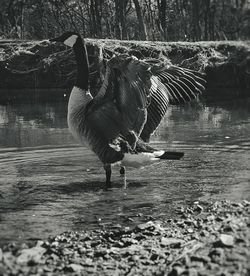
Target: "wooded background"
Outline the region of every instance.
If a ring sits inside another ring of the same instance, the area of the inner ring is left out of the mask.
[[[66,30],[74,30],[81,33],[84,37],[95,38],[108,38],[129,40],[189,41],[212,40],[243,40],[250,39],[250,0],[0,0],[0,38],[41,39],[53,37],[61,33]]]

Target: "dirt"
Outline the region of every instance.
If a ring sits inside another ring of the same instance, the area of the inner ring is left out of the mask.
[[[178,275],[250,275],[250,202],[244,201],[237,203],[223,201],[219,202],[202,204],[195,202],[187,208],[179,207],[176,211],[175,218],[164,221],[147,221],[132,228],[119,226],[115,224],[108,229],[101,229],[92,231],[74,232],[66,232],[44,241],[39,241],[35,244],[25,244],[21,245],[7,244],[0,251],[0,275],[125,275],[167,275],[171,276]]]
[[[209,100],[214,99],[227,99],[241,97],[249,97],[250,85],[250,41],[242,42],[237,41],[231,42],[199,42],[195,43],[183,42],[152,42],[132,41],[102,40],[86,39],[90,62],[91,78],[91,87],[95,90],[99,88],[101,83],[105,67],[105,62],[115,54],[124,53],[128,53],[136,56],[141,59],[150,58],[157,58],[176,65],[201,71],[206,73],[207,83],[207,90],[204,94],[204,98]],[[62,88],[69,89],[74,84],[76,73],[75,59],[72,50],[62,45],[52,44],[46,40],[42,41],[18,41],[0,40],[0,89],[41,89]],[[3,97],[3,91],[0,93]]]

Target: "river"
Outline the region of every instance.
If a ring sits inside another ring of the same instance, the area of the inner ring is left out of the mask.
[[[8,105],[0,105],[0,245],[10,241],[19,242],[41,239],[69,230],[79,230],[109,227],[115,223],[129,226],[148,219],[161,219],[172,218],[180,205],[186,205],[194,201],[205,202],[211,199],[216,200],[227,199],[236,201],[250,198],[250,114],[249,101],[205,105],[201,103],[194,103],[179,107],[170,107],[161,125],[152,138],[152,144],[160,149],[182,151],[186,153],[181,161],[165,161],[138,169],[127,168],[128,189],[123,190],[118,168],[113,168],[113,188],[109,191],[103,190],[105,175],[101,164],[88,149],[78,144],[67,130],[66,115],[67,105],[64,101],[51,103],[31,101],[27,102]]]

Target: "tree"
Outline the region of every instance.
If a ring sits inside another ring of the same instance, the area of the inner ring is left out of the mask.
[[[144,40],[148,40],[148,38],[146,26],[144,22],[144,21],[140,5],[138,0],[133,0],[133,4],[134,3],[137,16],[138,20],[139,27],[140,39]]]
[[[250,0],[0,0],[0,36],[8,38],[48,38],[59,34],[66,30],[74,30],[79,32],[86,37],[126,39],[159,40],[169,41],[184,40],[199,41],[197,40],[250,39]]]
[[[165,40],[167,39],[166,18],[166,7],[167,1],[165,0],[157,0],[159,13],[159,19],[158,24],[163,40]]]

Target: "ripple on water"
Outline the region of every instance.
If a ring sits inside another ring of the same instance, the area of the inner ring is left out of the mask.
[[[103,185],[105,176],[101,164],[89,150],[76,144],[73,140],[66,127],[65,104],[60,104],[46,106],[26,105],[4,108],[0,106],[0,166],[1,170],[0,183],[0,239],[6,241],[11,240],[22,241],[26,239],[38,239],[70,229],[74,230],[108,226],[113,223],[132,225],[147,218],[172,217],[178,204],[186,204],[191,201],[213,199],[226,199],[237,200],[250,198],[250,164],[249,160],[250,138],[250,112],[243,108],[227,107],[210,107],[198,108],[190,107],[169,109],[166,119],[153,137],[153,143],[155,147],[186,152],[184,158],[179,161],[167,161],[138,169],[127,168],[128,189],[123,189],[118,167],[113,168],[113,188],[109,191],[103,191]],[[33,110],[39,110],[38,114]]]

